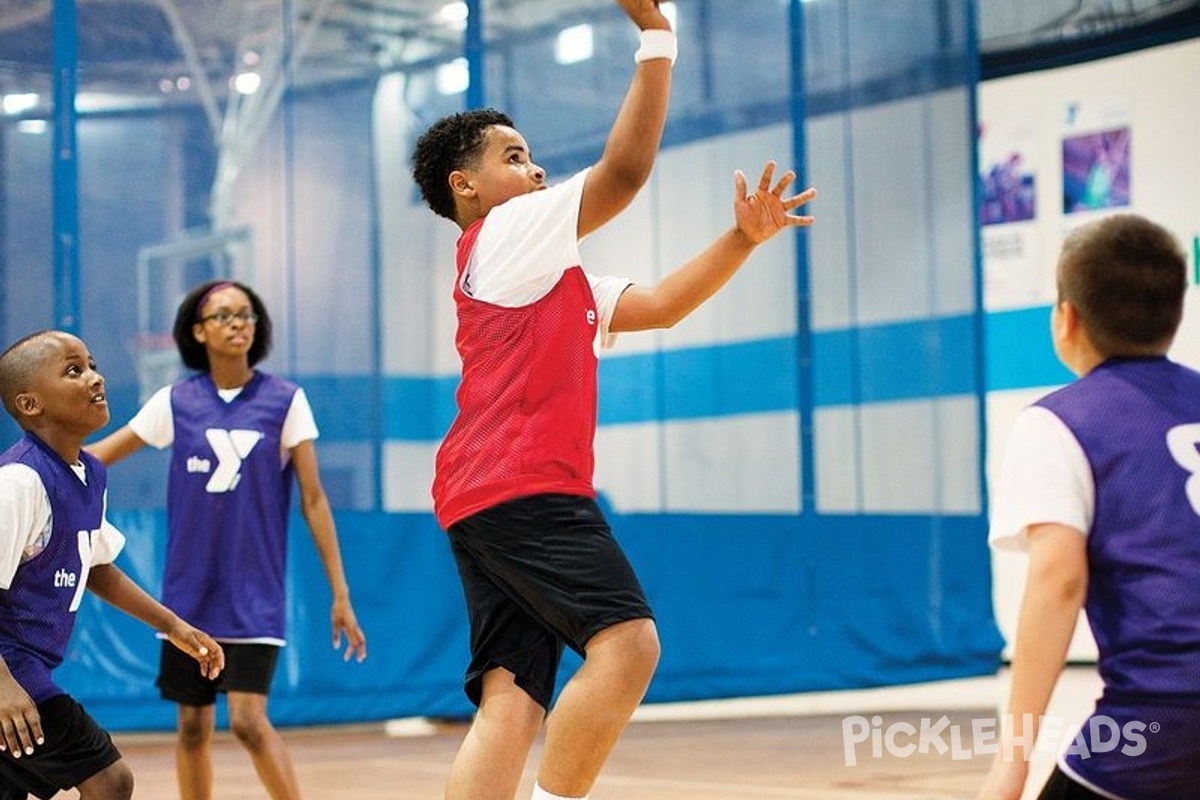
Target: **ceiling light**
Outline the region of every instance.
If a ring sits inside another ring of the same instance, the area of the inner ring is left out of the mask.
[[[434,16],[434,20],[438,23],[447,25],[456,30],[461,30],[465,28],[469,12],[468,5],[464,2],[452,2],[442,6]]]
[[[243,95],[250,95],[255,93],[259,88],[261,84],[261,76],[257,73],[252,71],[248,71],[237,74],[233,79],[232,84],[234,89],[239,93]]]
[[[16,115],[36,107],[40,97],[35,93],[25,93],[23,94],[10,94],[4,96],[1,105],[5,113],[11,115]]]
[[[589,24],[581,24],[564,29],[558,35],[555,47],[555,58],[558,64],[570,64],[586,60],[592,57],[594,51],[593,34],[593,27]]]
[[[18,132],[37,135],[44,134],[48,128],[48,123],[44,120],[22,120],[17,123],[16,128]]]
[[[436,76],[436,84],[438,92],[444,95],[452,95],[464,92],[468,87],[470,82],[469,77],[468,63],[466,59],[461,57],[437,67]]]

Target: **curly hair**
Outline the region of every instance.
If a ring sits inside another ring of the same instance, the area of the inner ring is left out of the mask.
[[[412,155],[412,174],[424,200],[433,212],[452,221],[456,221],[456,208],[448,180],[451,172],[468,167],[477,161],[485,147],[487,129],[496,126],[516,127],[510,117],[491,107],[452,114],[436,122],[418,139]]]
[[[257,316],[253,341],[248,353],[249,366],[253,367],[269,354],[272,344],[272,322],[263,301],[253,290],[240,282],[227,280],[214,280],[199,285],[190,290],[179,305],[174,322],[172,334],[182,361],[190,369],[207,373],[210,367],[207,351],[204,345],[196,340],[193,334],[193,328],[199,320],[203,305],[214,289],[230,287],[238,288],[246,294],[251,303],[252,310]]]

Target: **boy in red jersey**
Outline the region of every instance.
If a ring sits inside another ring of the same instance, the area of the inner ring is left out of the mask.
[[[464,366],[457,396],[459,412],[438,453],[433,489],[435,514],[449,536],[464,588],[470,618],[472,660],[466,674],[466,691],[479,710],[452,767],[446,800],[511,800],[550,703],[564,645],[585,657],[550,713],[534,799],[585,798],[616,741],[644,694],[659,659],[659,640],[642,588],[596,504],[592,482],[598,348],[619,332],[672,327],[723,286],[758,245],[787,228],[812,224],[812,218],[788,213],[816,195],[813,190],[783,198],[796,175],[789,171],[773,184],[775,164],[766,165],[755,192],[748,194],[745,175],[735,173],[735,225],[693,259],[652,287],[635,286],[625,279],[590,275],[582,269],[577,242],[613,218],[632,201],[651,173],[665,121],[676,43],[669,24],[654,0],[618,0],[642,33],[635,74],[598,163],[552,188],[511,119],[492,108],[456,114],[435,123],[415,145],[413,174],[430,209],[461,227],[454,294],[458,316],[456,343]]]

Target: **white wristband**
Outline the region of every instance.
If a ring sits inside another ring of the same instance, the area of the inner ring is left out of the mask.
[[[677,38],[673,31],[661,29],[647,29],[640,32],[640,45],[634,56],[635,62],[639,64],[648,60],[666,58],[674,65],[677,55]]]

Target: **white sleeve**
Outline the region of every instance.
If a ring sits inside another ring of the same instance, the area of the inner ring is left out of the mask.
[[[581,263],[577,236],[579,211],[588,170],[584,169],[564,183],[547,189],[516,197],[492,209],[483,223],[462,280],[462,290],[475,299],[506,307],[519,307],[535,301],[550,291],[564,271]]]
[[[609,333],[609,326],[619,300],[624,291],[634,282],[626,278],[603,276],[596,276],[586,273],[591,288],[599,319],[598,341],[601,347],[606,349],[614,347],[618,334]]]
[[[141,439],[148,444],[158,449],[162,449],[171,445],[174,439],[173,420],[170,398],[171,386],[169,385],[157,390],[128,423],[129,428]]]
[[[93,542],[92,565],[109,564],[113,562],[122,550],[126,541],[124,534],[107,520],[107,489],[104,500],[104,511],[99,532]]]
[[[311,407],[302,388],[298,388],[293,397],[281,430],[281,446],[283,450],[289,451],[302,442],[318,438],[319,433]]]
[[[0,466],[0,589],[7,590],[26,550],[32,546],[50,523],[51,512],[48,497],[40,477],[36,471],[24,464],[15,463]]]
[[[1026,548],[1026,531],[1029,526],[1041,523],[1058,523],[1077,530],[1085,535],[1090,531],[1094,516],[1094,480],[1089,462],[1079,442],[1062,420],[1045,408],[1033,406],[1023,410],[1014,422],[998,477],[992,507],[989,541],[996,549],[1021,550]]]

